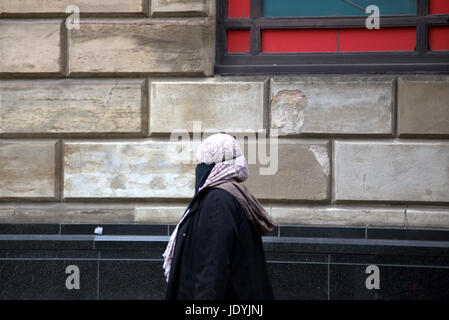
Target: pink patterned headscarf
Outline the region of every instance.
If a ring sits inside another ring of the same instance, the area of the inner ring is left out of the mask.
[[[197,150],[196,154],[196,158],[199,163],[204,163],[208,164],[212,163],[216,163],[203,186],[198,190],[200,190],[218,181],[221,181],[235,179],[241,182],[245,181],[249,175],[248,167],[244,156],[237,141],[230,135],[220,133],[212,135],[203,141]]]
[[[214,184],[219,181],[226,181],[234,179],[241,182],[245,181],[249,175],[249,170],[244,156],[237,141],[230,135],[218,133],[210,136],[201,143],[196,153],[196,159],[198,163],[215,164],[208,177],[198,192],[210,185]],[[190,209],[187,209],[172,234],[166,249],[163,254],[164,260],[163,268],[167,283],[168,282],[174,251],[178,229],[180,224],[188,215]]]

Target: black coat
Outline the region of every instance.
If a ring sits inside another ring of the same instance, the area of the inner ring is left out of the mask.
[[[267,300],[273,299],[273,294],[266,263],[261,237],[251,225],[240,204],[231,194],[224,190],[216,188],[204,188],[192,201],[190,205],[190,212],[179,227],[176,242],[166,296],[167,299],[196,300],[212,299]]]

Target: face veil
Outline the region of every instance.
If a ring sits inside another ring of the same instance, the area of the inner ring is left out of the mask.
[[[196,166],[195,173],[195,195],[199,192],[199,188],[204,185],[211,171],[215,165],[215,163],[208,164],[204,163],[200,163]]]

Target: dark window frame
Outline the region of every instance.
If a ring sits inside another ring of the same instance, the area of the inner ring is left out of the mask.
[[[428,0],[417,0],[417,15],[407,15],[381,16],[381,27],[416,27],[417,39],[415,52],[379,52],[341,53],[261,53],[261,29],[268,28],[272,29],[317,28],[346,28],[365,27],[366,16],[358,17],[312,17],[290,18],[267,18],[262,16],[262,0],[251,0],[251,9],[250,18],[232,19],[227,19],[227,0],[217,0],[216,54],[215,73],[220,74],[236,75],[261,74],[316,73],[335,73],[339,74],[352,73],[449,73],[449,53],[445,51],[428,51],[428,26],[449,26],[449,15],[428,15]],[[227,29],[250,29],[250,53],[228,53],[226,46],[226,33]]]

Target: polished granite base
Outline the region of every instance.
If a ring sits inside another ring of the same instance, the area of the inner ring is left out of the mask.
[[[277,299],[430,299],[449,299],[449,230],[430,230],[344,227],[279,226],[268,236],[263,239],[272,283]],[[164,299],[166,286],[162,266],[162,254],[173,229],[173,225],[123,224],[0,224],[0,299]],[[95,234],[94,229],[102,226],[102,235]],[[369,266],[377,267],[378,273],[369,270]],[[79,271],[79,289],[75,279]]]

